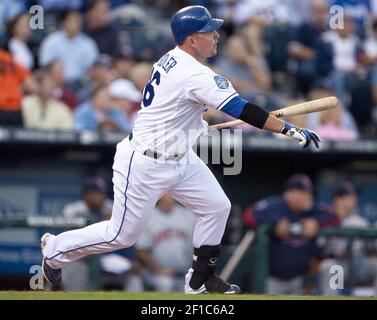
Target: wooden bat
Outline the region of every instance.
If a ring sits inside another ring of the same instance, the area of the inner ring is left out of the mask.
[[[271,114],[278,118],[286,116],[292,116],[310,113],[323,111],[335,108],[338,106],[338,99],[334,96],[324,98],[310,101],[290,106],[276,110],[271,112]],[[231,121],[214,125],[208,126],[208,131],[211,131],[220,129],[227,128],[245,123],[244,121],[240,120]]]

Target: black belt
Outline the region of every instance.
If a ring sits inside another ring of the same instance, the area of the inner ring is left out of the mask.
[[[163,156],[165,160],[179,160],[183,158],[184,154],[182,154],[170,155],[166,157],[161,153],[160,152],[149,149],[147,150],[142,154],[155,159],[161,159]],[[128,137],[129,141],[131,141],[133,137],[133,135],[132,131],[131,131]]]

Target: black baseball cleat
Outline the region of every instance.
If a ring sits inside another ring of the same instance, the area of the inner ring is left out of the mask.
[[[192,276],[193,270],[191,267],[185,277],[185,293],[188,294],[214,293],[227,294],[238,294],[241,292],[240,287],[234,284],[230,284],[217,276],[215,276],[207,280],[202,286],[197,289],[190,288],[190,281]]]
[[[56,286],[60,285],[62,279],[61,270],[62,269],[54,269],[48,265],[44,256],[44,248],[47,242],[49,237],[54,235],[47,233],[42,236],[41,241],[42,261],[42,269],[43,275],[47,282],[54,286]]]

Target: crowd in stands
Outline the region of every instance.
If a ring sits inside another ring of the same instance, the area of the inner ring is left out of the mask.
[[[159,0],[63,0],[59,1],[39,0],[0,0],[0,126],[16,126],[43,130],[110,131],[129,133],[142,99],[142,91],[148,80],[153,63],[175,45],[171,34],[169,22],[171,15],[178,9],[186,5],[199,4],[208,7],[215,16],[225,19],[218,55],[208,61],[212,68],[229,79],[243,98],[257,103],[270,111],[294,103],[334,95],[338,97],[341,107],[334,111],[288,120],[317,131],[324,140],[355,140],[361,137],[374,137],[377,132],[377,0],[356,1],[346,0]],[[29,10],[34,4],[43,7],[43,29],[31,28],[30,20],[35,17]],[[232,119],[223,113],[210,110],[203,117],[210,123],[224,122]],[[246,131],[257,130],[250,126],[241,126]]]

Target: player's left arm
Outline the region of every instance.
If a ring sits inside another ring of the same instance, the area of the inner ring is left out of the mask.
[[[306,148],[312,141],[318,149],[321,140],[318,135],[314,132],[307,129],[296,127],[274,116],[259,106],[255,104],[242,99],[238,96],[236,96],[220,109],[222,111],[237,119],[241,119],[247,123],[258,128],[277,133],[283,134],[299,141],[299,144]]]

